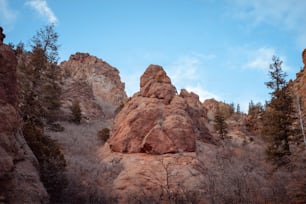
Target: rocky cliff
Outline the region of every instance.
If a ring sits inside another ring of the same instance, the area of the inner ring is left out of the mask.
[[[48,195],[39,178],[38,163],[35,157],[25,141],[20,130],[20,120],[18,114],[17,86],[16,75],[16,70],[17,60],[14,51],[8,46],[1,42],[0,45],[0,203],[17,203],[15,204],[24,203],[45,203],[48,199]]]
[[[140,84],[140,91],[130,98],[123,108],[115,118],[113,127],[109,141],[110,146],[113,151],[129,153],[144,152],[154,154],[159,154],[181,152],[191,152],[195,151],[195,145],[196,139],[202,140],[208,142],[214,142],[206,126],[207,122],[206,111],[201,104],[197,95],[183,90],[177,95],[176,88],[171,84],[171,80],[161,66],[155,65],[150,65],[141,77]]]
[[[124,83],[121,82],[118,70],[99,58],[92,56],[87,53],[77,53],[70,56],[69,60],[65,61],[60,64],[61,70],[61,74],[63,85],[63,92],[62,97],[63,103],[63,107],[66,112],[69,112],[69,108],[74,100],[79,100],[82,110],[84,116],[90,119],[92,119],[107,115],[112,115],[115,109],[126,101],[127,97],[124,89],[125,89]]]
[[[302,59],[304,66],[299,73],[296,74],[296,78],[290,85],[292,86],[293,90],[295,96],[299,96],[301,101],[302,101],[302,106],[305,110],[306,106],[306,70],[306,49],[305,49],[302,54]]]

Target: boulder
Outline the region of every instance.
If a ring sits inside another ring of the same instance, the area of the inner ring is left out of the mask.
[[[154,154],[160,154],[182,152],[191,152],[195,151],[196,147],[195,143],[197,138],[206,141],[213,141],[206,126],[207,122],[206,111],[203,107],[197,95],[193,93],[189,93],[183,89],[179,95],[176,94],[176,88],[171,84],[171,80],[161,66],[154,65],[150,65],[141,77],[140,84],[140,91],[127,101],[122,110],[115,117],[113,127],[109,141],[110,147],[115,152],[133,153],[142,152]]]

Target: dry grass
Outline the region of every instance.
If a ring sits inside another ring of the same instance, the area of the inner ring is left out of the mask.
[[[131,194],[128,201],[130,203],[157,203],[161,202],[176,203],[239,203],[243,204],[248,203],[273,203],[277,204],[286,203],[305,203],[306,197],[306,181],[305,177],[306,167],[306,154],[305,147],[301,146],[292,146],[292,153],[290,165],[276,169],[265,161],[265,145],[260,139],[255,137],[253,141],[242,144],[229,140],[224,141],[223,145],[218,146],[197,142],[197,157],[200,163],[197,168],[203,175],[202,185],[195,187],[197,189],[181,189],[180,194],[172,194],[169,190],[170,188],[167,182],[161,186],[161,195],[157,198],[151,194],[140,189],[139,194]],[[103,122],[99,121],[78,125],[65,122],[60,124],[65,127],[65,132],[53,132],[47,133],[59,142],[64,152],[68,167],[67,172],[69,182],[66,194],[66,203],[116,203],[118,202],[111,193],[113,186],[113,182],[123,169],[122,165],[120,160],[107,163],[102,162],[98,157],[97,150],[102,144],[97,136],[97,132],[104,128],[110,128],[112,122],[107,120]],[[162,165],[165,176],[165,181],[173,179],[169,173],[169,168],[167,164]]]
[[[62,122],[61,125],[66,129],[62,132],[47,132],[51,137],[59,142],[64,153],[67,164],[67,175],[69,182],[66,191],[66,196],[65,203],[116,203],[116,199],[111,194],[113,181],[119,174],[123,168],[120,162],[105,163],[100,161],[97,156],[97,150],[102,145],[97,136],[98,131],[103,128],[110,127],[112,121],[104,121],[104,124],[100,121],[93,121],[90,123],[84,123],[80,125],[72,124],[74,123]]]
[[[254,143],[243,146],[238,146],[237,144],[233,144],[229,141],[222,147],[207,147],[206,144],[198,144],[199,149],[198,157],[200,161],[199,169],[204,176],[203,187],[205,194],[204,196],[209,203],[251,203],[249,204],[258,203],[290,203],[290,199],[286,190],[287,180],[288,176],[281,172],[277,174],[272,172],[273,168],[265,162],[264,147]]]

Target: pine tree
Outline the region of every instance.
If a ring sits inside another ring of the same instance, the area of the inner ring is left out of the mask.
[[[45,56],[50,63],[56,63],[58,59],[58,49],[59,45],[57,43],[58,38],[58,34],[55,30],[53,23],[52,25],[48,25],[38,31],[37,32],[32,38],[31,41],[31,47],[34,48],[39,48],[44,52]]]
[[[240,109],[240,105],[238,104],[237,103],[236,112],[236,113],[240,114],[241,113]]]
[[[273,62],[270,66],[269,74],[272,80],[265,83],[268,88],[272,89],[271,96],[271,101],[267,105],[266,110],[263,115],[263,123],[262,134],[264,138],[268,141],[268,147],[266,151],[269,160],[271,160],[274,164],[279,165],[283,164],[285,161],[283,157],[290,154],[288,139],[291,132],[291,127],[293,120],[292,116],[293,110],[292,98],[289,91],[286,80],[285,81],[286,73],[282,69],[282,61],[277,57],[273,57]]]
[[[53,25],[49,25],[38,31],[33,37],[31,41],[32,51],[30,55],[30,64],[32,72],[31,74],[32,89],[40,107],[39,116],[41,119],[45,119],[49,125],[55,122],[57,119],[61,104],[60,101],[61,89],[58,83],[57,78],[57,74],[58,68],[57,64],[58,54],[58,44],[57,46],[58,35],[55,31]]]
[[[57,35],[52,26],[48,26],[39,31],[32,39],[32,52],[16,52],[20,54],[19,58],[18,73],[18,82],[21,89],[19,94],[21,115],[23,119],[23,126],[22,131],[26,141],[32,150],[39,162],[40,177],[50,196],[51,203],[60,203],[65,188],[67,184],[67,180],[65,174],[65,170],[66,162],[58,144],[47,136],[44,132],[44,126],[56,120],[56,113],[60,107],[60,88],[56,79],[56,62],[57,46],[56,48]]]
[[[221,138],[221,139],[225,139],[225,137],[227,133],[227,125],[225,121],[225,117],[224,116],[220,110],[219,106],[218,108],[217,106],[217,112],[216,110],[215,116],[214,123],[215,121],[214,127],[215,129],[218,133]]]

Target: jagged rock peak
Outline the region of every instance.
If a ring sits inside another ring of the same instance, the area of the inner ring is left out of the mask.
[[[166,73],[161,66],[157,65],[151,65],[153,64],[149,65],[149,66],[141,77],[140,82],[140,88],[143,88],[149,81],[153,80],[159,83],[166,83],[171,84],[171,80],[170,79],[167,75]]]
[[[177,96],[175,87],[171,84],[171,80],[161,66],[155,65],[150,65],[141,77],[140,84],[140,91],[127,101],[122,110],[115,117],[113,128],[111,132],[111,136],[108,142],[112,150],[116,152],[132,153],[143,152],[153,154],[158,154],[182,152],[191,152],[195,151],[195,145],[196,139],[208,142],[214,142],[206,126],[207,122],[206,111],[203,107],[197,95],[183,90]]]
[[[103,60],[91,55],[88,53],[82,53],[78,52],[72,55],[71,55],[68,61],[63,61],[60,66],[61,66],[63,74],[66,76],[70,76],[74,78],[75,79],[84,80],[93,75],[108,75],[109,77],[113,77],[120,80],[119,73],[117,69],[113,67]]]
[[[69,113],[69,106],[71,106],[71,101],[76,99],[80,102],[83,113],[88,118],[94,118],[101,117],[105,112],[114,112],[107,110],[111,106],[115,107],[113,109],[122,104],[127,100],[127,96],[125,92],[125,84],[121,82],[119,71],[101,59],[98,58],[87,53],[78,53],[71,55],[68,61],[65,61],[60,64],[62,74],[62,80],[64,84],[63,88],[64,92],[63,97],[63,106]]]
[[[164,99],[166,103],[167,102],[170,102],[175,95],[176,93],[176,89],[171,83],[171,81],[161,66],[157,65],[150,65],[141,77],[140,82],[140,92],[143,97],[148,97],[153,98]]]

